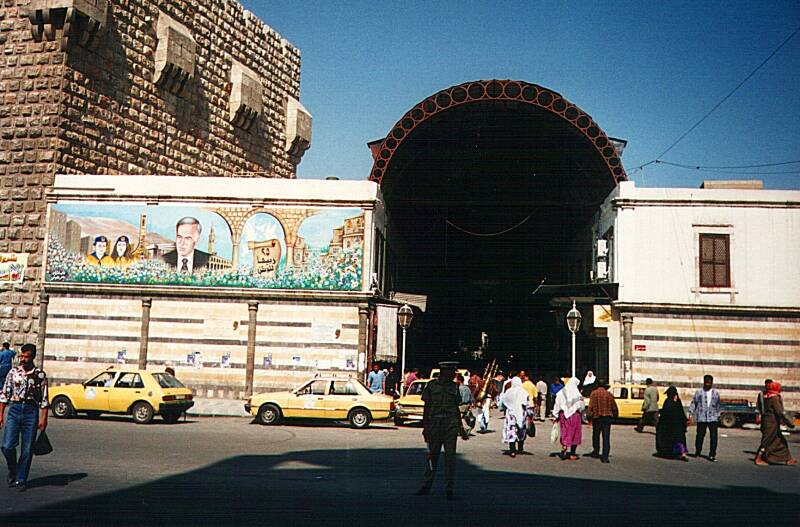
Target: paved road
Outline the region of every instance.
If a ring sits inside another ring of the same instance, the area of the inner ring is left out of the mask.
[[[309,423],[264,427],[243,418],[196,418],[174,425],[159,423],[139,427],[126,418],[109,417],[98,419],[51,420],[49,434],[56,450],[52,455],[34,459],[29,490],[21,494],[0,487],[0,525],[273,525],[321,523],[326,524],[443,524],[453,524],[459,517],[467,525],[508,525],[518,523],[578,521],[594,525],[654,524],[659,525],[753,525],[761,521],[774,525],[800,525],[800,467],[755,467],[751,461],[760,436],[756,431],[730,430],[720,440],[719,464],[700,459],[685,463],[652,457],[654,435],[635,433],[631,426],[615,426],[611,464],[605,465],[596,460],[561,461],[551,455],[556,449],[549,442],[549,426],[539,426],[540,435],[525,446],[533,454],[513,459],[503,454],[499,431],[459,442],[457,501],[445,502],[442,482],[438,480],[430,497],[414,497],[425,461],[420,428],[379,424],[361,432],[339,425]],[[789,438],[794,454],[800,454],[800,435]],[[586,427],[583,440],[590,440]]]

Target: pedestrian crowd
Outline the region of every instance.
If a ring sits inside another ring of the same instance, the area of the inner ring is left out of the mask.
[[[507,378],[500,372],[494,378],[483,380],[476,374],[468,378],[455,374],[454,363],[440,363],[441,372],[436,382],[429,382],[422,394],[424,403],[423,434],[428,445],[428,458],[423,485],[417,494],[429,494],[432,485],[440,452],[444,447],[446,462],[446,495],[451,499],[454,480],[454,461],[457,435],[464,435],[465,427],[463,417],[470,407],[478,411],[479,432],[489,432],[489,414],[493,406],[503,413],[501,441],[509,447],[505,453],[512,458],[529,453],[525,449],[525,440],[536,436],[536,423],[549,416],[554,420],[550,435],[551,442],[560,443],[560,460],[579,460],[578,448],[583,442],[584,418],[592,424],[592,449],[584,457],[597,458],[604,464],[610,463],[612,421],[619,416],[619,408],[609,385],[589,371],[581,384],[576,376],[565,380],[554,378],[550,386],[540,377],[535,384],[526,371],[513,372]],[[651,378],[646,379],[641,408],[642,416],[634,429],[641,434],[647,426],[655,427],[655,456],[684,461],[701,457],[708,435],[708,461],[717,462],[718,432],[721,409],[721,398],[711,375],[704,375],[702,387],[696,389],[686,412],[675,385],[667,387],[659,409],[660,392]],[[780,384],[767,378],[763,391],[759,393],[757,406],[761,419],[762,438],[755,460],[756,465],[780,464],[793,465],[797,462],[790,454],[787,441],[781,431],[781,425],[795,428],[784,412]],[[694,423],[696,427],[694,452],[690,454],[686,437],[687,427]],[[486,396],[476,403],[478,394]]]
[[[526,454],[525,441],[536,436],[536,423],[554,419],[549,438],[560,445],[559,459],[574,461],[579,459],[578,448],[583,442],[583,422],[590,421],[592,429],[592,449],[586,456],[610,463],[612,421],[620,415],[617,402],[607,383],[589,370],[581,383],[577,377],[563,379],[557,376],[548,384],[544,377],[533,378],[524,370],[506,375],[497,371],[492,378],[483,379],[477,372],[456,371],[456,362],[442,362],[438,379],[427,383],[423,391],[423,434],[428,450],[424,482],[417,494],[429,494],[440,455],[444,448],[446,496],[453,497],[456,438],[468,439],[477,423],[480,434],[489,432],[491,412],[494,408],[503,413],[502,442],[509,446],[506,454],[513,458]],[[16,368],[13,363],[17,353],[6,341],[0,351],[0,428],[4,428],[1,449],[8,466],[7,484],[20,491],[26,490],[35,443],[47,427],[48,403],[48,381],[45,372],[35,366],[36,346],[27,343],[21,347]],[[702,387],[695,391],[686,411],[675,386],[668,386],[662,403],[659,391],[652,379],[646,378],[641,407],[642,415],[635,428],[640,434],[648,426],[655,427],[655,456],[686,461],[690,456],[686,435],[687,427],[695,422],[696,430],[693,457],[700,457],[709,436],[707,460],[717,462],[718,429],[721,412],[721,398],[711,375],[704,375]],[[796,465],[780,426],[795,427],[784,411],[780,383],[767,379],[756,401],[762,436],[755,460],[756,465]],[[366,379],[370,392],[400,397],[411,384],[423,378],[416,367],[399,373],[391,364],[384,368],[375,362]]]

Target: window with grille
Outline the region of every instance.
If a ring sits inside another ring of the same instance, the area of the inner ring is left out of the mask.
[[[700,287],[730,287],[730,239],[728,234],[700,234],[699,238],[700,248]]]

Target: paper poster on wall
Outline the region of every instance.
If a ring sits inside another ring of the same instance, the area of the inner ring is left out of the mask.
[[[117,352],[117,363],[120,364],[125,364],[126,362],[126,355],[127,351],[124,349]]]
[[[230,354],[229,352],[222,355],[221,358],[220,364],[222,368],[229,368],[230,366]]]
[[[329,360],[316,360],[317,364],[316,365],[317,369],[322,370],[330,370],[331,368],[331,361]]]
[[[263,367],[268,368],[272,366],[272,355],[270,354],[266,354],[263,358]]]
[[[0,283],[23,283],[25,272],[27,265],[28,254],[24,253],[0,253]]]
[[[353,207],[303,208],[281,207],[270,209],[261,207],[235,208],[222,204],[199,206],[113,204],[98,201],[78,204],[54,204],[50,206],[49,237],[45,278],[47,282],[135,285],[355,291],[361,289],[364,239],[364,211]]]
[[[333,324],[320,324],[314,323],[312,326],[312,340],[315,342],[336,342],[341,339],[341,326]]]
[[[199,369],[203,367],[203,356],[202,352],[199,352],[199,351],[194,353],[195,359],[194,357],[194,362],[195,368]]]
[[[292,359],[292,363],[295,365],[299,365],[301,362],[301,357],[299,356],[293,356]]]
[[[346,359],[346,369],[355,369],[356,367],[356,361],[355,357],[351,357]]]

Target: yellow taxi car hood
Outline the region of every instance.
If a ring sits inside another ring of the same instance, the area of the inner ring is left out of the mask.
[[[424,402],[422,400],[421,395],[409,395],[401,397],[396,403],[405,406],[424,406]]]
[[[83,393],[85,386],[80,383],[74,383],[65,385],[52,386],[48,388],[48,393],[51,400],[58,395],[68,395],[76,393]]]
[[[254,394],[251,398],[251,404],[258,405],[268,402],[274,402],[278,403],[290,400],[299,396],[291,390],[282,390],[284,391],[266,392]]]

